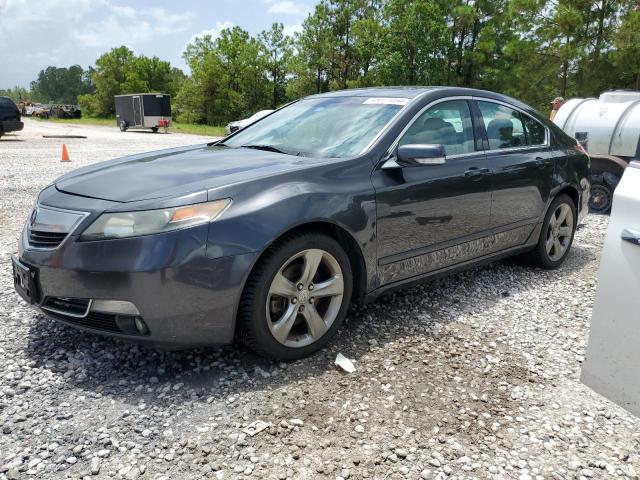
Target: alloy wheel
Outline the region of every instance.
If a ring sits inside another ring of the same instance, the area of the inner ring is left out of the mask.
[[[574,225],[574,216],[571,207],[565,203],[561,203],[556,209],[551,216],[548,223],[546,241],[546,252],[549,258],[554,262],[560,260],[565,254],[570,245],[573,233]]]
[[[272,281],[267,295],[266,310],[268,326],[271,333],[278,342],[288,347],[303,347],[311,344],[320,339],[329,329],[339,314],[343,299],[344,291],[343,273],[337,260],[329,252],[319,249],[308,249],[291,256],[278,271]]]

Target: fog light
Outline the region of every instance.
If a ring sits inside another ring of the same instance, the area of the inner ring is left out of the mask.
[[[136,306],[132,303],[127,301],[113,300],[106,300],[94,299],[91,306],[91,310],[105,313],[109,313],[126,315],[139,316],[140,313]]]
[[[148,333],[148,329],[147,329],[146,325],[141,317],[135,317],[135,326],[138,332],[143,335]]]

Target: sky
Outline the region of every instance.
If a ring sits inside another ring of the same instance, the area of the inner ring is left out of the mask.
[[[84,68],[93,64],[100,55],[114,47],[126,45],[138,54],[157,56],[188,73],[188,69],[181,56],[185,46],[196,36],[208,33],[215,35],[222,29],[236,24],[254,35],[268,28],[275,22],[283,23],[288,34],[300,30],[303,20],[316,4],[316,0],[212,0],[208,1],[128,0],[0,0],[0,89],[18,86],[27,88],[41,70],[48,66],[67,67],[78,63]]]

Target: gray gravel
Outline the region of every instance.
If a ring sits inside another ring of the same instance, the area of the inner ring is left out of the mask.
[[[0,140],[1,204],[0,263],[0,478],[77,478],[170,479],[210,478],[451,479],[484,478],[544,479],[636,478],[640,467],[638,421],[580,384],[578,378],[585,347],[606,218],[592,215],[578,232],[572,254],[563,268],[553,273],[530,268],[513,261],[502,262],[403,291],[351,312],[345,326],[327,349],[314,357],[289,364],[271,363],[240,347],[172,352],[161,352],[76,331],[50,321],[26,307],[13,292],[8,260],[16,248],[16,238],[38,190],[70,168],[122,154],[203,141],[202,137],[125,133],[98,127],[75,127],[74,133],[85,132],[90,139],[68,141],[72,164],[59,164],[60,140],[42,139],[42,133],[70,127],[28,122],[24,133]],[[354,361],[357,371],[346,376],[332,365],[338,351]],[[256,419],[272,425],[252,437],[242,431]]]

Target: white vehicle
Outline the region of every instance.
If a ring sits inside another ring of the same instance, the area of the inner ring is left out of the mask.
[[[229,135],[234,132],[244,128],[249,125],[266,116],[273,112],[275,110],[261,110],[251,116],[251,117],[237,121],[229,123],[226,127],[226,135]]]
[[[630,163],[615,191],[613,205],[601,259],[597,289],[591,323],[591,328],[585,361],[582,368],[582,381],[596,391],[640,417],[640,327],[640,216],[640,162],[635,161]]]
[[[626,167],[631,160],[640,160],[640,91],[617,90],[603,93],[597,98],[575,98],[568,101],[559,109],[553,121],[557,125],[569,135],[577,139],[588,153],[591,159],[591,186],[590,209],[597,213],[606,213],[610,210],[614,191]]]

